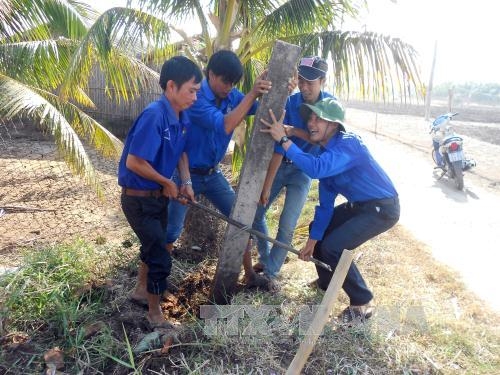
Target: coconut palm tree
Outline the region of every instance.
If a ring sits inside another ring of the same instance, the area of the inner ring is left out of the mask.
[[[116,158],[121,154],[122,142],[87,114],[84,110],[95,107],[88,93],[87,84],[93,70],[100,69],[106,78],[108,94],[118,100],[134,98],[151,82],[158,82],[158,74],[136,56],[147,54],[160,58],[174,53],[166,47],[170,31],[163,21],[139,11],[125,8],[114,8],[100,15],[84,3],[70,0],[2,0],[0,11],[0,118],[29,117],[44,130],[53,135],[58,146],[72,170],[80,175],[101,193],[100,185],[91,162],[84,148],[82,138],[106,156]]]
[[[100,69],[106,78],[106,93],[117,100],[128,100],[136,98],[142,89],[158,80],[158,73],[149,67],[176,53],[182,53],[197,61],[201,67],[212,53],[221,48],[234,49],[245,65],[245,79],[242,83],[243,91],[251,86],[253,78],[268,62],[275,39],[279,39],[302,46],[304,54],[318,54],[332,59],[337,93],[343,97],[355,88],[364,96],[372,95],[387,99],[395,90],[407,94],[407,85],[420,88],[414,48],[399,40],[377,34],[342,31],[340,27],[344,18],[357,15],[357,0],[269,0],[139,0],[139,10],[131,8],[113,8],[99,15],[84,3],[73,0],[1,0],[0,13],[0,117],[27,116],[56,137],[57,144],[73,169],[94,186],[99,187],[94,171],[80,139],[85,138],[106,156],[115,157],[120,154],[121,142],[84,111],[95,106],[88,94],[88,82],[93,70]],[[194,28],[200,30],[198,34],[186,33]],[[161,19],[152,15],[162,15]]]
[[[138,0],[141,7],[154,14],[163,14],[163,19],[176,20],[176,24],[185,25],[180,29],[198,29],[200,33],[193,35],[174,28],[183,39],[183,49],[186,54],[199,61],[201,66],[216,50],[223,48],[235,50],[245,67],[245,77],[240,87],[245,91],[249,89],[257,72],[261,71],[269,59],[274,41],[278,39],[301,46],[305,55],[320,55],[324,58],[329,58],[332,63],[336,94],[345,99],[353,94],[386,100],[399,96],[404,97],[414,94],[421,96],[422,87],[419,77],[416,51],[408,44],[398,39],[374,33],[341,30],[345,18],[355,17],[360,7],[366,3],[361,0],[217,0],[212,1],[200,0]],[[242,152],[237,146],[233,159],[233,167],[241,165]],[[247,137],[252,129],[247,127]]]
[[[356,16],[359,9],[366,2],[361,0],[238,0],[218,0],[214,1],[186,0],[138,0],[141,7],[154,14],[163,14],[163,19],[176,20],[177,24],[184,25],[183,29],[196,29],[196,23],[200,32],[196,35],[189,35],[174,28],[183,38],[186,53],[203,62],[215,51],[222,48],[234,49],[244,64],[251,63],[255,67],[266,63],[269,58],[274,41],[278,39],[302,46],[304,55],[313,54],[332,59],[336,85],[336,89],[345,94],[349,92],[349,88],[356,86],[364,96],[371,95],[388,99],[394,92],[408,93],[407,86],[409,82],[418,93],[420,86],[415,50],[409,45],[398,39],[374,33],[342,30],[344,19]]]

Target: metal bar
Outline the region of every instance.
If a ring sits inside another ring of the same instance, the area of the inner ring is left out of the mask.
[[[188,204],[192,206],[205,211],[216,217],[217,217],[238,228],[254,235],[285,249],[286,250],[295,254],[299,256],[300,252],[294,248],[288,245],[266,235],[250,227],[231,218],[226,216],[219,212],[215,210],[205,206],[199,203],[188,200]],[[323,268],[331,272],[333,272],[332,268],[327,264],[312,257],[311,256],[310,261]]]

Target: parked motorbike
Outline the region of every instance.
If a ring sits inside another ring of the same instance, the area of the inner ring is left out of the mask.
[[[436,165],[435,169],[441,169],[442,173],[438,178],[439,181],[445,174],[453,180],[457,189],[462,190],[464,186],[463,172],[475,166],[476,162],[472,159],[466,157],[463,148],[463,138],[457,135],[450,124],[450,122],[454,116],[458,115],[458,113],[446,113],[436,118],[432,123],[430,128],[433,144],[432,157]]]

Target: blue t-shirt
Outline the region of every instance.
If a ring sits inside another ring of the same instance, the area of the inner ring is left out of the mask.
[[[178,119],[166,97],[162,95],[158,100],[149,104],[137,118],[127,136],[123,152],[120,160],[118,174],[118,184],[123,187],[145,190],[155,190],[161,187],[158,183],[141,177],[126,167],[126,160],[129,153],[149,162],[156,171],[165,177],[170,178],[179,161],[180,156],[185,149],[188,130],[190,126],[188,115],[185,111],[181,112]]]
[[[192,123],[188,136],[187,151],[191,168],[206,168],[215,166],[223,159],[232,136],[232,132],[227,135],[224,125],[224,116],[233,110],[243,100],[244,94],[234,87],[230,92],[227,98],[222,99],[219,105],[217,105],[217,100],[206,79],[204,79],[197,94],[197,99],[193,106],[188,109],[189,117]],[[247,115],[255,114],[258,103],[254,103]]]
[[[307,122],[303,120],[300,114],[300,108],[304,101],[301,93],[299,92],[288,97],[285,108],[286,111],[283,123],[298,128],[308,131]],[[303,151],[316,155],[319,153],[319,146],[308,142],[298,137],[290,137],[293,142]],[[286,153],[282,147],[276,141],[274,151],[286,156]],[[318,101],[329,97],[334,97],[334,96],[321,90]]]
[[[328,225],[334,213],[334,202],[338,194],[342,195],[350,202],[359,202],[377,199],[397,197],[397,192],[392,182],[385,172],[374,159],[360,137],[352,133],[337,132],[328,143],[325,148],[322,147],[318,157],[304,152],[293,143],[288,149],[287,156],[302,170],[312,178],[319,179],[319,205],[316,206],[314,220],[309,234],[312,239],[321,240]]]

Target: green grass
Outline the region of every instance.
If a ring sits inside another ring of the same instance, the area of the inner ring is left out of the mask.
[[[67,368],[96,371],[109,365],[109,360],[100,352],[115,353],[121,345],[108,326],[100,321],[108,309],[103,288],[96,287],[113,271],[112,267],[121,265],[125,260],[119,250],[113,251],[104,246],[97,246],[81,241],[76,241],[69,244],[61,244],[45,248],[25,251],[22,265],[18,271],[7,274],[0,278],[0,319],[3,327],[9,329],[5,338],[23,331],[21,336],[31,350],[38,352],[31,358],[17,358],[17,364],[2,364],[13,360],[7,351],[0,354],[0,364],[14,373],[24,373],[28,367],[32,370],[44,368],[42,358],[44,352],[54,347],[59,347],[65,351],[65,357],[69,360]],[[94,334],[88,334],[89,327],[97,322],[101,323]]]
[[[49,348],[60,347],[65,355],[65,373],[97,373],[213,374],[284,373],[297,351],[305,331],[300,325],[301,308],[321,304],[323,293],[306,285],[316,276],[313,264],[301,262],[293,254],[283,268],[281,279],[282,290],[276,294],[257,292],[238,293],[233,300],[233,306],[252,306],[256,311],[263,306],[272,306],[272,314],[264,315],[264,329],[251,334],[251,321],[247,312],[239,318],[236,331],[228,331],[228,319],[220,319],[216,334],[209,335],[203,332],[206,322],[188,314],[184,316],[185,329],[180,341],[175,343],[168,354],[162,354],[156,348],[134,357],[132,350],[143,336],[114,322],[126,302],[123,295],[133,282],[128,270],[137,265],[137,240],[133,236],[121,245],[90,244],[80,241],[27,252],[20,271],[0,277],[2,348],[0,352],[0,373],[41,373],[44,365],[43,355]],[[326,326],[303,370],[304,374],[490,374],[500,373],[500,317],[466,289],[457,275],[433,259],[428,248],[413,238],[402,226],[397,226],[356,249],[357,263],[375,294],[376,314],[367,324],[350,328],[340,326],[335,317],[348,302],[343,292],[334,307],[331,320]],[[171,277],[178,285],[188,273],[214,271],[216,259],[208,259],[199,265],[175,261]],[[298,249],[307,234],[307,227],[317,201],[316,189],[314,185],[298,226],[299,233],[293,241]],[[268,215],[271,234],[275,232],[279,210],[271,209]],[[119,299],[111,295],[104,286],[107,282],[116,287],[121,284]],[[92,336],[87,334],[89,326],[97,321],[104,324]],[[29,349],[14,345],[14,337],[23,338]]]

